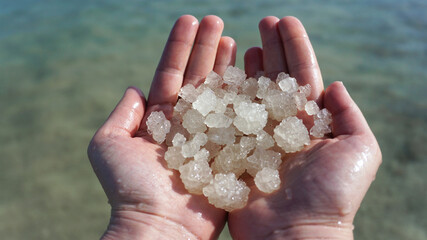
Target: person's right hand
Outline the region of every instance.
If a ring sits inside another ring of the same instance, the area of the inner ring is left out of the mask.
[[[115,109],[101,128],[97,131],[88,148],[88,154],[94,170],[107,196],[112,209],[110,223],[102,239],[215,239],[220,233],[226,221],[226,212],[209,204],[205,197],[188,194],[177,172],[167,168],[163,157],[167,145],[155,143],[147,132],[145,121],[152,111],[163,110],[167,113],[177,101],[177,94],[182,85],[188,83],[199,84],[212,69],[222,75],[228,65],[234,65],[236,49],[234,40],[228,37],[221,37],[223,26],[222,20],[215,16],[206,16],[200,23],[192,16],[182,16],[176,22],[171,32],[153,81],[148,101],[137,88],[132,87],[127,90]]]
[[[352,239],[353,219],[371,183],[374,179],[381,160],[381,153],[375,138],[361,112],[349,95],[341,82],[332,83],[324,92],[320,71],[308,37],[301,23],[296,18],[286,17],[280,20],[274,17],[266,17],[261,21],[259,26],[263,45],[263,49],[257,48],[249,49],[245,56],[245,69],[249,76],[253,76],[257,71],[264,71],[266,75],[273,78],[280,72],[286,72],[295,77],[300,85],[311,84],[312,92],[310,99],[316,100],[319,105],[328,109],[332,115],[332,137],[313,140],[311,144],[298,153],[288,155],[280,171],[282,183],[281,188],[275,193],[268,195],[261,192],[252,184],[247,207],[229,213],[228,222],[230,232],[234,239]]]

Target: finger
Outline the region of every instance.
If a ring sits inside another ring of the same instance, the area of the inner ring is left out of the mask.
[[[334,82],[326,89],[324,97],[324,106],[331,112],[333,121],[332,122],[332,133],[334,137],[342,135],[351,135],[368,134],[372,134],[370,129],[362,113],[358,107],[352,99],[344,86],[342,82]]]
[[[136,133],[139,128],[142,119],[144,115],[145,109],[145,99],[141,90],[135,87],[129,87],[124,94],[122,98],[103,125],[98,131],[97,134],[100,134],[104,136],[126,136],[133,137]]]
[[[217,73],[222,76],[225,71],[226,68],[231,65],[233,66],[235,65],[236,55],[236,45],[235,40],[229,37],[221,37],[218,48],[216,56],[216,58],[213,70]]]
[[[184,15],[178,19],[172,29],[165,47],[160,61],[158,66],[152,83],[148,100],[148,106],[169,103],[174,104],[176,101],[178,92],[182,85],[184,74],[198,28],[198,22],[196,18],[188,15]]]
[[[249,49],[245,52],[244,59],[244,63],[245,71],[249,78],[250,77],[254,77],[258,72],[263,71],[263,51],[261,48],[257,47],[253,47]]]
[[[323,90],[323,84],[320,71],[315,54],[307,34],[301,22],[296,17],[284,17],[278,22],[278,27],[284,48],[286,56],[287,65],[291,76],[295,77],[300,85],[310,84],[312,88],[312,92],[308,99],[316,100],[320,97]]]
[[[191,54],[186,71],[184,77],[184,85],[190,83],[196,86],[200,84],[209,72],[213,70],[216,55],[223,28],[224,27],[223,22],[219,17],[210,15],[212,16],[207,16],[202,19],[196,38],[196,41]]]
[[[275,17],[269,16],[261,20],[259,24],[259,29],[261,37],[262,42],[263,56],[263,66],[266,76],[270,78],[274,81],[280,72],[288,72],[286,60],[284,50],[279,33],[277,26],[279,19]]]

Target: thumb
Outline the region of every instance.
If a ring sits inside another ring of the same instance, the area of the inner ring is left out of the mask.
[[[105,136],[117,136],[119,135],[133,137],[138,130],[144,115],[146,102],[145,98],[141,90],[135,87],[129,87],[125,92],[122,98],[103,125],[98,131],[98,133],[101,133]]]
[[[353,135],[372,134],[372,133],[362,113],[356,104],[352,99],[344,86],[342,82],[334,82],[325,90],[324,101],[324,106],[331,112],[333,120],[332,125],[332,132],[334,137],[342,135]]]

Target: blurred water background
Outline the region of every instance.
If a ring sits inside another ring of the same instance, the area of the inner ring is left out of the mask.
[[[102,234],[109,220],[109,207],[105,196],[87,160],[86,147],[95,130],[101,125],[129,85],[139,86],[147,94],[158,61],[170,29],[176,18],[183,14],[193,14],[200,20],[204,15],[215,14],[223,18],[225,25],[224,34],[235,38],[238,44],[238,66],[242,67],[242,55],[247,48],[260,45],[257,25],[261,18],[268,15],[282,16],[296,15],[306,27],[317,55],[326,85],[334,81],[343,81],[353,97],[360,106],[378,139],[383,151],[383,164],[355,220],[355,239],[427,239],[427,146],[427,23],[427,0],[362,0],[358,1],[308,0],[232,0],[204,1],[192,0],[122,1],[106,0],[102,1],[0,0],[0,235],[2,239],[96,239]],[[225,230],[220,239],[230,239]]]

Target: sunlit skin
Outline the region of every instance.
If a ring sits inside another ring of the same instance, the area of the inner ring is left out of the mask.
[[[172,105],[177,101],[177,94],[181,86],[186,83],[199,84],[212,69],[222,75],[227,66],[235,63],[236,45],[233,39],[222,36],[223,21],[215,16],[207,16],[199,22],[193,17],[187,15],[179,18],[172,29],[153,81],[148,99],[135,87],[128,88],[123,97],[102,127],[97,131],[88,148],[88,153],[92,166],[102,185],[112,207],[110,223],[102,239],[217,239],[227,219],[226,212],[209,204],[205,197],[187,194],[177,172],[167,169],[163,157],[167,146],[155,144],[147,133],[144,123],[146,117],[154,110],[161,110],[170,115]],[[250,48],[245,55],[245,70],[250,77],[259,71],[264,71],[267,76],[273,77],[283,70],[296,78],[301,86],[309,82],[314,88],[310,97],[331,112],[333,118],[332,135],[328,138],[315,140],[301,152],[287,157],[281,169],[282,185],[278,191],[270,195],[262,194],[250,182],[251,190],[248,204],[245,208],[228,213],[230,232],[235,239],[271,239],[306,238],[351,239],[353,218],[381,162],[381,155],[378,145],[363,116],[340,82],[333,83],[324,92],[320,71],[308,37],[301,23],[294,17],[277,18],[267,16],[259,24],[263,48]]]

